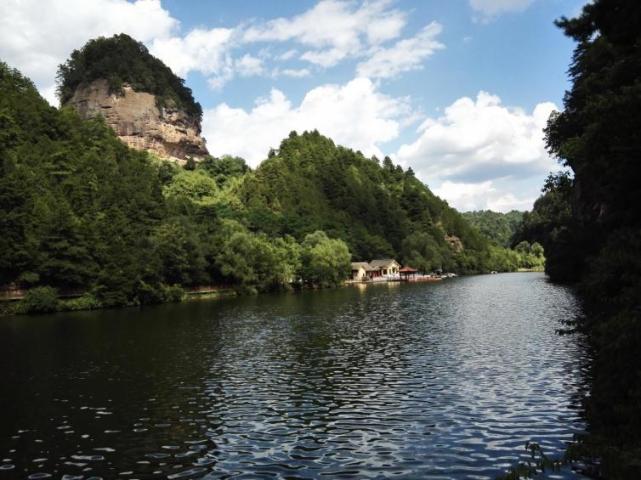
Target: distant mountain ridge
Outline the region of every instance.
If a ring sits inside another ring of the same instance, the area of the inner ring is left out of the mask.
[[[496,244],[505,247],[510,247],[514,245],[514,237],[523,221],[524,212],[513,210],[506,213],[497,212],[489,210],[463,212],[462,214],[465,219],[485,236]]]

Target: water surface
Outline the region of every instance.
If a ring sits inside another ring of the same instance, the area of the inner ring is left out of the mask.
[[[0,480],[19,478],[229,478],[330,478],[340,476],[356,478],[492,478],[524,455],[523,446],[528,439],[539,442],[548,454],[559,453],[576,432],[583,430],[579,407],[586,361],[578,337],[554,335],[561,321],[578,315],[578,304],[569,290],[549,283],[541,273],[478,276],[447,280],[438,284],[394,284],[289,294],[267,295],[154,307],[0,319],[0,365],[3,369],[0,402]]]

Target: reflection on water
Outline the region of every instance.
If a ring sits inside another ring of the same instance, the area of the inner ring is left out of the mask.
[[[327,476],[426,478],[492,478],[521,457],[525,440],[537,440],[548,453],[558,452],[583,426],[578,409],[585,361],[576,337],[559,337],[553,333],[560,321],[576,315],[578,306],[569,290],[547,283],[540,274],[509,274],[453,279],[436,284],[380,285],[296,294],[271,295],[147,308],[4,319],[0,320],[0,359],[4,373],[0,412],[0,478],[170,478],[319,478]]]

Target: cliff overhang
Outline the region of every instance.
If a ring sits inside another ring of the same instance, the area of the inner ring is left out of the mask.
[[[161,105],[156,96],[147,92],[135,91],[129,84],[124,84],[118,93],[111,92],[107,80],[99,79],[90,83],[80,85],[66,104],[72,106],[83,119],[101,116],[123,142],[135,149],[149,151],[162,158],[172,160],[182,164],[191,158],[198,161],[208,154],[205,142],[201,135],[200,118],[194,118],[182,110],[169,104]]]

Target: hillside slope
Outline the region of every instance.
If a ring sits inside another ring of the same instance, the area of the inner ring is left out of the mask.
[[[294,131],[282,142],[278,151],[272,153],[243,184],[239,194],[248,210],[248,220],[253,228],[275,234],[290,234],[297,238],[316,229],[321,229],[347,242],[355,259],[362,260],[384,257],[393,257],[427,271],[440,268],[465,272],[491,270],[489,263],[489,241],[472,228],[461,215],[430,191],[410,170],[404,171],[387,157],[381,163],[375,158],[366,158],[359,152],[335,145],[331,140],[314,131],[299,135]]]
[[[291,284],[338,285],[350,274],[350,260],[391,257],[425,271],[440,269],[464,273],[494,270],[513,270],[519,267],[519,254],[492,244],[413,175],[386,159],[382,162],[337,145],[317,132],[293,133],[253,172],[240,157],[206,158],[181,165],[126,147],[100,117],[84,120],[71,108],[54,109],[40,96],[32,83],[17,71],[0,64],[0,287],[52,287],[63,293],[84,293],[69,309],[159,302],[180,297],[180,289],[215,284],[252,292],[286,287]],[[60,308],[56,302],[45,303],[48,310]],[[55,293],[41,297],[55,300]]]
[[[469,223],[480,231],[484,235],[496,244],[506,247],[510,247],[513,243],[513,238],[523,220],[523,216],[524,212],[513,210],[506,213],[496,212],[489,210],[481,210],[477,211],[463,212],[462,215]]]

